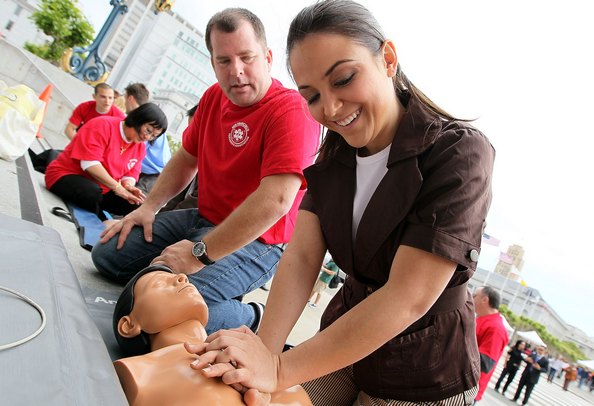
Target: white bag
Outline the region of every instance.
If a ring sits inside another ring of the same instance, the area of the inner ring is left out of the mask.
[[[34,91],[30,88],[24,85],[17,85],[9,88],[3,81],[0,81],[0,158],[8,161],[12,161],[23,155],[32,143],[35,137],[43,118],[44,102],[40,100]]]

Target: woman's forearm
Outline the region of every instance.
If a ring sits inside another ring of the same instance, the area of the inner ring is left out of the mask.
[[[104,167],[102,164],[99,163],[87,168],[86,172],[90,175],[96,180],[111,190],[114,190],[120,185],[119,181],[113,178]]]

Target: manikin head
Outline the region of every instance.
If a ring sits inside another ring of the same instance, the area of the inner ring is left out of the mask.
[[[175,274],[165,265],[160,264],[146,267],[127,283],[117,302],[114,312],[113,321],[114,333],[120,347],[128,357],[147,353],[151,351],[149,336],[177,326],[189,320],[197,320],[204,326],[208,319],[208,309],[201,295],[184,274]]]

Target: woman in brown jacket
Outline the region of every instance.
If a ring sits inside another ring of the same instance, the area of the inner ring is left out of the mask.
[[[314,118],[328,129],[317,163],[305,171],[308,191],[301,205],[294,234],[280,261],[257,337],[245,328],[215,333],[206,340],[211,344],[194,347],[201,360],[193,365],[209,376],[222,375],[225,382],[270,393],[301,382],[315,405],[402,404],[402,400],[430,405],[471,405],[477,392],[479,360],[475,334],[474,308],[466,284],[476,268],[484,223],[490,203],[494,150],[484,135],[464,121],[457,120],[434,104],[406,78],[398,62],[394,43],[385,37],[375,19],[365,7],[348,0],[321,1],[302,10],[291,24],[286,46],[293,77]],[[320,333],[289,351],[281,352],[286,339],[303,310],[319,272],[326,250],[348,277],[323,314]]]

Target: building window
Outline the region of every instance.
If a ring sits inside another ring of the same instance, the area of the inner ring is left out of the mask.
[[[17,5],[17,6],[14,13],[15,16],[19,16],[21,12],[23,9],[23,7],[19,5]]]
[[[9,31],[10,31],[14,24],[14,22],[10,20],[9,20],[5,27],[6,30]]]

